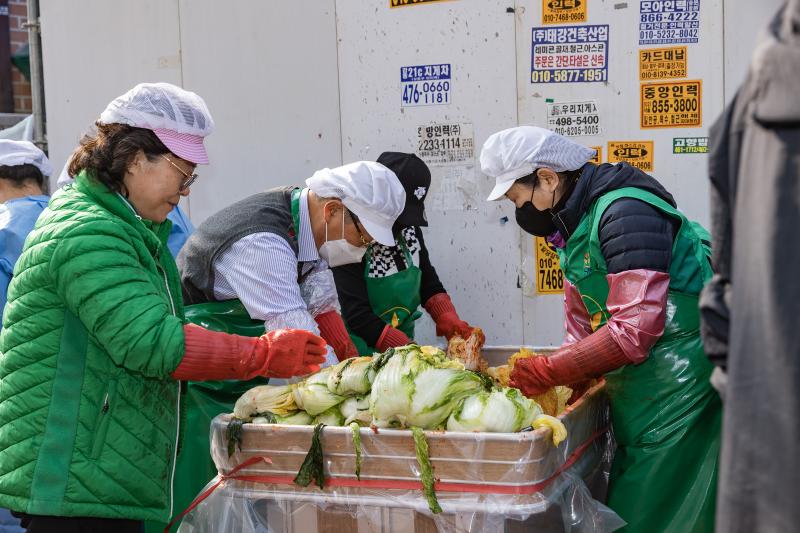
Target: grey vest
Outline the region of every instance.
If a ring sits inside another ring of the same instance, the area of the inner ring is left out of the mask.
[[[214,292],[215,271],[214,266],[216,259],[237,241],[250,234],[266,232],[273,233],[285,239],[297,255],[298,247],[291,211],[291,193],[297,187],[280,187],[250,196],[223,209],[210,217],[198,227],[182,248],[176,260],[180,272],[184,301],[187,305],[215,301]],[[298,263],[298,273],[302,267]]]

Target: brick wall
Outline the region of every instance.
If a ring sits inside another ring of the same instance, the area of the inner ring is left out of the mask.
[[[23,28],[23,24],[27,19],[27,5],[26,0],[9,0],[9,17],[11,49],[12,54],[16,52],[22,45],[28,42],[27,29]],[[31,90],[30,84],[16,67],[12,67],[12,88],[14,96],[14,111],[20,113],[28,113],[32,112]]]

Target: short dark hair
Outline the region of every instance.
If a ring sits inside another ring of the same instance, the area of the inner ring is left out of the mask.
[[[515,180],[515,182],[524,185],[530,185],[535,188],[538,183],[538,177],[536,169],[533,173],[527,175]]]
[[[44,187],[44,176],[38,167],[32,164],[23,164],[10,166],[0,165],[0,179],[10,180],[15,187],[22,187],[31,182],[34,183],[40,187]]]
[[[583,167],[575,170],[562,172],[557,172],[561,179],[568,185],[577,180],[582,173]],[[537,173],[538,169],[533,172],[516,180],[515,182],[524,185],[530,185],[535,188],[539,180]]]
[[[158,156],[170,153],[168,149],[151,130],[122,124],[101,124],[97,122],[95,132],[89,132],[83,136],[78,147],[72,154],[68,170],[70,176],[75,176],[85,169],[95,179],[107,186],[112,191],[122,193],[125,174],[136,154],[141,150],[151,162]]]

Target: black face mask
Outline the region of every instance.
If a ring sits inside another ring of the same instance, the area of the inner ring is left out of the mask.
[[[551,208],[540,211],[532,204],[533,193],[532,191],[531,200],[524,203],[523,206],[515,209],[515,216],[517,223],[523,230],[532,235],[542,237],[546,237],[554,233],[557,229],[553,220],[553,214],[562,210],[574,186],[573,182],[557,203]]]
[[[553,223],[551,209],[540,211],[534,206],[531,201],[527,201],[520,207],[515,209],[515,216],[517,224],[525,231],[530,234],[535,236],[546,237],[556,231],[555,223]]]

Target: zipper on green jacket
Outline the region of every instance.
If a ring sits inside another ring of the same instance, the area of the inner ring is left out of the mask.
[[[116,395],[117,381],[110,381],[98,414],[95,426],[92,445],[90,452],[90,458],[94,460],[98,458],[103,448],[109,428],[111,416],[110,411],[111,406],[115,399]]]
[[[176,417],[176,432],[171,469],[170,482],[170,505],[169,516],[171,517],[174,513],[174,481],[177,461],[177,457],[180,434],[181,415],[180,411],[181,391],[181,382],[177,381]],[[174,302],[170,288],[166,272],[156,258],[157,268],[161,271],[170,303],[173,316],[177,316]]]

